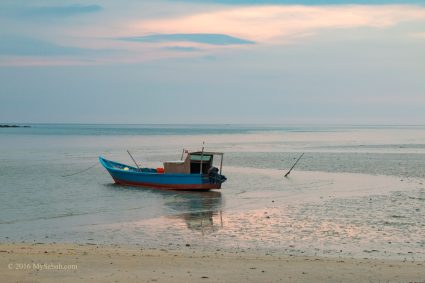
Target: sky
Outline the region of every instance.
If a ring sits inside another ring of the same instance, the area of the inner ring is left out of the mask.
[[[142,1],[128,0],[117,1],[109,0],[1,0],[0,5],[0,123],[256,123],[279,124],[291,123],[402,124],[425,124],[425,2],[417,0],[406,1],[388,0],[271,0],[267,1],[243,0],[146,0]]]

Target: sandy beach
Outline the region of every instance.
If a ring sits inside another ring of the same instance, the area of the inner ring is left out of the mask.
[[[281,257],[250,254],[227,253],[222,251],[211,253],[200,252],[188,246],[178,252],[165,250],[136,248],[117,246],[108,246],[65,244],[0,244],[0,262],[2,278],[2,282],[67,282],[425,282],[425,262],[399,261],[362,259],[312,257],[295,257],[287,256]]]

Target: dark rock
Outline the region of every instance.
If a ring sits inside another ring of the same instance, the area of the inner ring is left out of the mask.
[[[23,126],[12,124],[11,125],[7,124],[0,124],[0,128],[29,128],[31,127],[26,125],[24,126]]]

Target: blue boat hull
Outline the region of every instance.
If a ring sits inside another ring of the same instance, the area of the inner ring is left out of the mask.
[[[154,169],[145,168],[139,169],[123,164],[115,162],[99,157],[100,162],[110,174],[117,184],[133,186],[139,186],[153,188],[160,188],[178,190],[200,190],[221,189],[221,183],[211,183],[208,175],[194,174],[173,174],[159,173]]]

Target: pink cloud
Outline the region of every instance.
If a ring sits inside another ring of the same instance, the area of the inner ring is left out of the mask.
[[[180,17],[137,21],[128,26],[128,30],[137,35],[153,33],[216,33],[227,34],[259,42],[268,43],[278,42],[313,34],[322,29],[358,28],[362,27],[385,28],[407,21],[418,21],[425,20],[425,8],[414,6],[403,5],[371,6],[352,5],[348,6],[254,6],[233,8],[205,13],[199,13]]]

